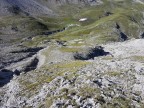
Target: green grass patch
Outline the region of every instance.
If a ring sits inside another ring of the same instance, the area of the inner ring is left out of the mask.
[[[68,52],[72,53],[77,52],[81,50],[80,48],[76,48],[72,47],[74,48],[65,47],[61,47],[59,50],[63,52]]]
[[[122,74],[120,72],[116,72],[114,71],[112,72],[108,72],[107,74],[112,77],[119,76]]]

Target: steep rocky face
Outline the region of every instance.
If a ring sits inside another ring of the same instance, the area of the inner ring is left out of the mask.
[[[35,0],[37,1],[48,6],[52,8],[57,8],[57,6],[59,6],[69,4],[75,4],[80,6],[87,5],[98,5],[102,3],[102,1],[100,0]]]
[[[11,6],[5,1],[7,0],[1,0],[0,3],[0,15],[5,15],[9,13],[7,9],[5,8],[9,6]]]

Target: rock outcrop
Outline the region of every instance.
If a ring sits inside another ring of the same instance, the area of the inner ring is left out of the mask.
[[[77,60],[85,60],[94,59],[95,57],[104,56],[105,56],[111,53],[107,52],[105,52],[103,48],[104,47],[98,46],[97,46],[93,48],[88,48],[86,51],[82,52],[76,52],[74,55],[74,59]]]

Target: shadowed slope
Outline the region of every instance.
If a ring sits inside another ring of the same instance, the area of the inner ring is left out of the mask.
[[[19,11],[24,12],[31,15],[46,15],[53,16],[54,14],[52,10],[47,7],[44,6],[33,0],[1,0],[0,3],[0,15],[8,15],[12,13],[14,13],[9,9],[16,7],[17,7],[17,10],[19,7]]]

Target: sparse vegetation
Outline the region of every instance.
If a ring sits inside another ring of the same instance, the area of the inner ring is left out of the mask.
[[[144,60],[144,56],[132,56],[132,58],[131,56],[132,60],[140,61],[143,62]]]
[[[119,72],[108,72],[107,74],[112,77],[120,76],[122,74]]]

